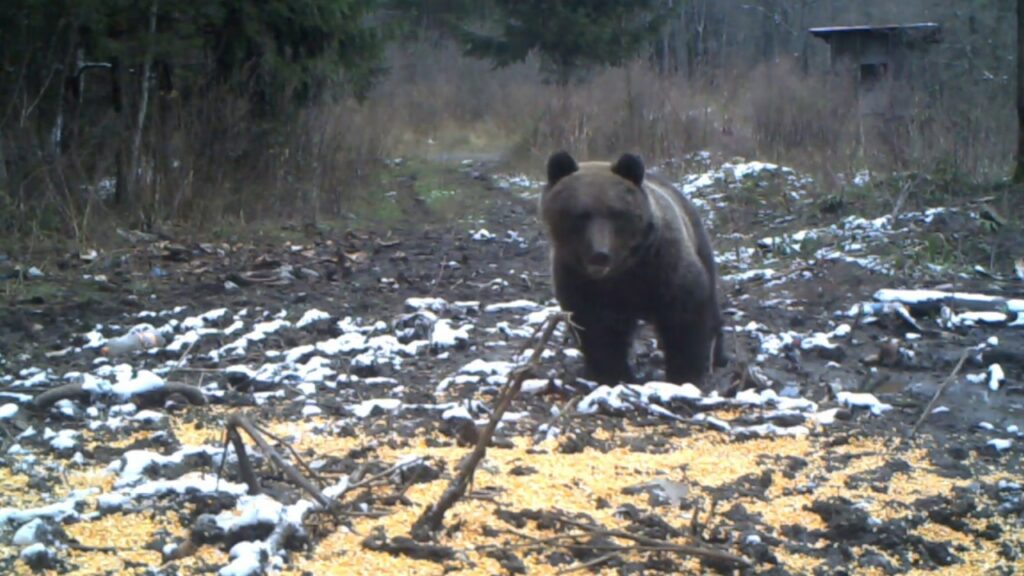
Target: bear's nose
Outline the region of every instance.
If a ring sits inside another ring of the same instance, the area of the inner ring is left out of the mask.
[[[593,266],[605,267],[609,265],[611,260],[610,256],[607,252],[599,251],[593,253],[590,258],[589,264]]]

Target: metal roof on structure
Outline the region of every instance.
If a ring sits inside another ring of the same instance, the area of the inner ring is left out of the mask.
[[[941,26],[936,23],[914,23],[910,24],[874,25],[820,27],[809,29],[810,34],[826,40],[833,36],[845,34],[878,35],[906,35],[925,42],[938,42],[941,38]]]

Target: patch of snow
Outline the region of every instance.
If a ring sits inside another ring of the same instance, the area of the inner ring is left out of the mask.
[[[547,391],[552,381],[548,379],[525,379],[521,386],[521,393],[527,395],[536,395]],[[556,382],[556,388],[560,385]]]
[[[530,300],[521,299],[508,302],[492,304],[484,307],[484,312],[489,313],[524,313],[537,312],[544,307]]]
[[[405,299],[405,307],[408,311],[413,312],[421,310],[428,310],[435,313],[444,313],[448,308],[448,303],[445,299],[433,297],[426,297],[422,298],[413,297]]]
[[[125,508],[130,502],[130,498],[122,493],[116,492],[101,494],[97,499],[97,508],[102,513],[109,513],[119,511]]]
[[[97,326],[97,328],[83,335],[83,337],[88,341],[81,347],[84,349],[92,349],[101,348],[106,343],[106,339]]]
[[[986,444],[994,449],[998,452],[1003,452],[1010,449],[1014,441],[1010,439],[990,439]]]
[[[738,283],[758,280],[768,280],[777,276],[777,274],[774,270],[767,268],[763,268],[761,269],[754,269],[739,273],[728,275],[721,277],[721,281]]]
[[[0,421],[13,419],[17,414],[19,410],[19,405],[12,403],[7,403],[0,407]]]
[[[81,435],[79,431],[68,429],[62,429],[48,441],[50,445],[54,450],[61,452],[74,450],[78,445]]]
[[[862,187],[866,186],[870,184],[872,179],[870,171],[866,170],[859,170],[855,175],[852,181],[854,185],[858,187]]]
[[[152,424],[158,424],[166,421],[168,417],[165,413],[153,410],[142,410],[131,416],[131,420]]]
[[[129,450],[123,453],[119,459],[114,461],[108,466],[107,470],[118,474],[119,478],[115,483],[115,487],[123,487],[133,485],[145,479],[148,473],[160,473],[165,469],[182,466],[187,459],[215,460],[220,457],[222,449],[210,446],[184,447],[171,455],[165,456],[148,450]]]
[[[225,308],[217,308],[196,316],[188,317],[180,323],[183,330],[195,330],[216,322],[222,319],[229,311]]]
[[[245,484],[235,483],[219,478],[215,474],[191,472],[172,480],[156,480],[145,482],[129,490],[128,494],[132,497],[155,497],[170,494],[177,494],[181,495],[199,493],[211,493],[222,492],[240,496],[248,493],[248,488]]]
[[[46,524],[42,519],[37,517],[23,525],[16,531],[11,540],[11,543],[16,546],[23,547],[38,543],[37,538],[39,533],[46,529]]]
[[[998,391],[1002,383],[1005,379],[1005,374],[1000,364],[996,363],[988,366],[988,388],[993,391]]]
[[[745,437],[800,436],[804,436],[809,434],[809,429],[804,426],[800,425],[789,427],[780,427],[771,423],[766,423],[757,425],[740,427],[733,427],[731,433],[735,436]]]
[[[631,406],[628,403],[624,402],[620,396],[621,392],[619,387],[613,388],[606,385],[601,385],[578,402],[576,412],[583,414],[597,414],[603,409],[610,411],[614,413],[622,411]]]
[[[52,556],[53,552],[42,543],[37,542],[22,549],[19,554],[22,561],[28,564],[41,563],[45,563],[46,562],[45,558]]]
[[[401,406],[401,401],[397,399],[385,398],[366,400],[356,405],[349,407],[354,415],[360,418],[367,418],[376,411],[393,412],[397,411]]]
[[[218,570],[218,576],[256,576],[263,573],[263,563],[269,556],[267,545],[263,542],[241,541],[232,546],[229,552],[230,563]]]
[[[140,370],[134,378],[127,379],[119,381],[112,386],[111,392],[124,402],[134,396],[161,389],[165,386],[165,380],[161,377],[153,372],[148,370]]]
[[[470,325],[464,325],[456,329],[452,327],[450,319],[439,319],[432,327],[430,338],[430,345],[433,350],[437,351],[452,348],[460,348],[467,345],[470,339],[469,330],[473,327]]]
[[[446,421],[451,420],[468,420],[472,421],[473,417],[464,405],[458,405],[447,409],[442,413],[441,418]]]
[[[477,241],[492,241],[496,239],[496,236],[488,231],[487,229],[481,228],[471,234],[471,239]]]
[[[868,393],[861,393],[842,391],[837,393],[837,401],[843,405],[852,408],[867,408],[875,415],[879,415],[892,409],[892,405],[881,402],[875,395]]]
[[[458,374],[467,374],[485,376],[489,376],[493,375],[505,377],[516,367],[513,363],[505,361],[487,361],[478,358],[465,365],[458,370]]]
[[[300,319],[296,322],[295,326],[300,329],[321,321],[329,320],[332,317],[326,312],[314,308],[305,312]]]
[[[707,423],[710,427],[723,432],[728,432],[732,430],[732,426],[729,422],[713,416],[707,413],[700,413],[693,417],[693,421]]]
[[[831,425],[834,423],[839,409],[834,408],[815,413],[810,415],[810,418],[817,423],[824,426]]]
[[[78,509],[84,502],[87,497],[96,493],[97,489],[75,490],[65,500],[44,506],[19,510],[14,508],[0,508],[0,525],[21,525],[38,518],[43,518],[61,522],[65,519],[78,516]]]
[[[367,337],[360,333],[356,332],[349,332],[335,338],[318,342],[315,346],[318,351],[329,356],[341,354],[356,353],[365,351],[367,347]]]

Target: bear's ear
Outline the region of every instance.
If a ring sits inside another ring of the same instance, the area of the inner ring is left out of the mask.
[[[560,151],[550,156],[547,165],[548,186],[552,186],[565,177],[577,172],[579,168],[577,163],[569,153],[565,151]]]
[[[633,183],[638,187],[642,185],[645,169],[642,159],[637,155],[626,153],[621,156],[611,169],[613,173]]]

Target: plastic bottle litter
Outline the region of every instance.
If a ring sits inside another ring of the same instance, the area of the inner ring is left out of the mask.
[[[167,343],[162,334],[150,325],[140,325],[131,329],[127,334],[107,340],[100,353],[106,356],[114,356],[126,354],[136,351],[162,347]]]

